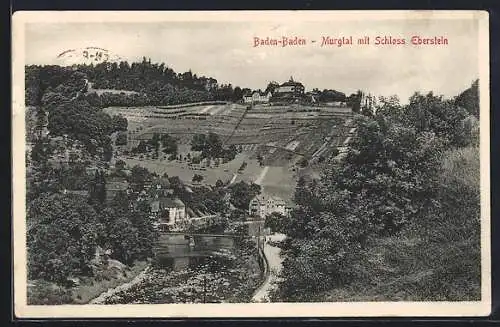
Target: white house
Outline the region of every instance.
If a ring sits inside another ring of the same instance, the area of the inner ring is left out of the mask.
[[[170,199],[166,198],[168,199],[164,199],[163,203],[160,204],[168,214],[168,221],[166,222],[168,225],[172,225],[180,222],[185,220],[187,218],[186,215],[186,208],[184,204],[181,200],[177,199]]]
[[[288,212],[286,208],[286,205],[284,200],[278,197],[262,195],[263,194],[255,196],[250,202],[249,205],[249,215],[264,218],[268,215],[272,213],[279,213],[286,216]]]
[[[266,93],[259,90],[260,91],[255,91],[251,93],[253,94],[243,96],[243,99],[245,103],[268,103],[272,95],[270,91]]]
[[[186,208],[183,202],[176,198],[174,199],[166,197],[160,197],[154,199],[151,203],[151,214],[159,217],[159,224],[173,225],[180,222],[185,221],[188,217],[186,213]]]

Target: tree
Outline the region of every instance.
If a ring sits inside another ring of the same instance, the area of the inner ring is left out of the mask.
[[[350,95],[346,100],[348,106],[351,107],[353,112],[360,112],[361,108],[361,101],[363,94],[359,89],[357,92]]]
[[[206,137],[205,134],[194,134],[191,143],[191,150],[194,151],[201,151],[204,149],[206,141]]]
[[[128,123],[127,119],[120,115],[114,115],[112,118],[112,130],[115,131],[127,131]]]
[[[118,132],[117,136],[116,137],[115,144],[118,146],[127,145],[127,133],[122,131],[123,132]]]
[[[241,181],[230,186],[231,194],[231,202],[235,207],[243,210],[247,210],[250,200],[258,194],[260,193],[260,186],[254,183],[250,184],[245,183],[244,181]]]
[[[466,109],[468,113],[479,119],[480,106],[479,108],[479,80],[475,80],[472,84],[470,88],[469,88],[456,97],[455,102],[456,106],[462,107]]]
[[[116,169],[121,170],[122,170],[126,167],[126,163],[122,160],[120,159],[116,161],[115,165]]]
[[[31,160],[38,165],[46,164],[49,157],[49,153],[47,147],[47,146],[43,140],[39,139],[37,140],[36,140],[31,151]]]
[[[269,82],[265,90],[266,95],[269,92],[274,93],[276,89],[280,88],[279,87],[279,83],[275,82],[276,81],[273,81]]]
[[[194,175],[192,179],[192,180],[194,183],[198,183],[202,181],[203,180],[203,176],[198,174],[194,174]]]
[[[158,157],[159,153],[160,145],[160,136],[158,133],[154,133],[152,138],[149,143],[153,148],[155,152],[156,157]]]
[[[148,151],[148,147],[146,142],[143,140],[141,140],[138,145],[138,146],[133,149],[132,152],[137,153],[146,153]]]
[[[448,199],[442,200],[438,190],[443,184],[441,166],[444,151],[461,145],[459,136],[466,130],[463,112],[451,102],[430,94],[424,96],[415,94],[407,106],[401,106],[396,98],[382,99],[381,103],[371,115],[359,115],[354,121],[356,128],[356,141],[352,143],[344,159],[337,165],[324,166],[319,181],[300,179],[297,184],[294,201],[297,205],[284,227],[287,240],[283,245],[283,250],[286,254],[282,274],[284,278],[278,289],[281,299],[297,301],[330,289],[344,286],[353,281],[372,277],[366,271],[370,265],[366,260],[370,246],[380,238],[388,238],[393,242],[399,242],[398,236],[405,234],[412,237],[426,238],[427,232],[431,233],[433,242],[444,239],[443,234],[453,234],[443,231],[435,233],[438,227],[423,227],[432,224],[427,218],[441,226],[444,221],[436,216],[447,215],[445,208],[459,207],[450,192],[443,192]],[[434,289],[434,294],[448,287],[436,286],[437,279],[433,278],[423,284],[425,289]],[[421,262],[429,262],[435,254],[429,250]],[[450,269],[458,272],[463,279],[466,269]],[[461,208],[472,218],[478,214]],[[267,225],[277,224],[276,220],[269,219]],[[478,276],[473,271],[469,270],[470,276]],[[451,224],[444,228],[454,229]],[[430,269],[435,272],[437,264]],[[460,232],[452,236],[459,238]],[[471,253],[474,261],[478,257]],[[472,204],[465,205],[474,208]]]
[[[99,207],[103,205],[106,200],[106,182],[104,172],[97,170],[95,173],[94,179],[90,183],[89,202],[95,206]]]
[[[169,135],[168,134],[164,134],[163,136],[162,134],[161,140],[163,147],[163,152],[167,154],[172,154],[177,155],[178,149],[177,140]]]
[[[111,160],[113,156],[113,148],[111,144],[111,140],[108,135],[104,138],[103,151],[103,157],[104,161],[108,162],[111,161]]]
[[[431,92],[424,96],[418,93],[416,93],[412,96],[409,103],[405,108],[404,120],[404,124],[415,128],[417,132],[430,132],[434,133],[444,141],[447,145],[452,146],[461,145],[462,136],[464,132],[462,123],[468,114],[464,108],[458,107],[451,101],[444,101],[441,96],[436,96]]]
[[[236,102],[241,100],[243,96],[243,94],[242,89],[238,86],[234,88],[233,96],[232,101]]]
[[[246,167],[247,165],[248,164],[244,161],[239,168],[238,171],[242,172]]]
[[[210,132],[206,138],[206,142],[201,155],[204,158],[217,158],[221,156],[223,147],[222,146],[222,142],[217,134]]]
[[[265,217],[265,222],[264,227],[269,228],[273,232],[284,233],[286,230],[287,218],[281,214],[279,213],[274,212]]]
[[[144,201],[137,202],[135,208],[130,205],[130,201],[125,192],[119,192],[110,202],[108,207],[103,210],[100,215],[100,222],[105,228],[103,243],[104,247],[112,250],[112,257],[126,264],[131,264],[135,260],[142,260],[152,255],[153,246],[158,236],[157,232],[154,227],[152,219],[149,216],[149,205]]]
[[[131,173],[129,177],[129,181],[131,184],[134,191],[140,191],[144,188],[145,182],[151,178],[151,175],[149,171],[145,168],[138,165],[136,165],[131,169]]]
[[[70,138],[76,139],[82,142],[86,146],[88,151],[95,155],[95,147],[92,143],[92,139],[102,146],[108,142],[107,138],[113,131],[112,118],[100,110],[96,110],[86,100],[76,100],[69,102],[56,103],[53,107],[48,109],[49,113],[48,125],[51,135],[57,136],[66,135]]]
[[[58,283],[64,284],[67,278],[73,275],[87,275],[91,274],[90,262],[103,231],[103,227],[97,220],[97,215],[93,208],[76,196],[65,196],[57,194],[43,195],[29,204],[27,217],[28,229],[28,274],[30,279],[36,279],[40,278]]]
[[[260,154],[258,154],[257,157],[257,161],[258,161],[260,166],[263,166],[263,161],[264,159],[262,155]]]

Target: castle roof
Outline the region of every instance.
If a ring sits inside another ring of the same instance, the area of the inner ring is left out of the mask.
[[[292,76],[291,78],[290,76],[290,80],[281,84],[280,86],[302,86],[303,88],[303,84],[299,82],[294,81]]]

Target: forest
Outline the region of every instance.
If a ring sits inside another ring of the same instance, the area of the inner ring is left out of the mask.
[[[95,107],[120,106],[170,105],[194,102],[211,101],[229,101],[238,100],[242,95],[240,86],[234,87],[230,84],[219,84],[217,80],[211,77],[198,76],[190,71],[182,73],[177,73],[163,63],[151,63],[150,59],[143,58],[142,62],[129,63],[125,61],[118,63],[105,62],[95,65],[78,65],[74,67],[48,66],[38,66],[34,65],[26,67],[26,105],[35,106],[42,104],[43,97],[48,93],[52,92],[62,94],[68,98],[79,97],[84,98]],[[100,95],[93,93],[85,94],[90,86],[87,82],[91,82],[92,88],[110,90]],[[123,93],[111,92],[113,90],[132,91],[136,93]]]
[[[28,276],[30,280],[41,279],[63,285],[68,285],[69,277],[86,276],[92,276],[96,267],[93,262],[95,251],[98,246],[111,250],[112,257],[128,265],[133,264],[137,260],[144,260],[152,255],[152,248],[156,233],[153,227],[153,222],[149,216],[149,204],[141,202],[132,208],[129,203],[130,199],[124,194],[119,194],[107,203],[98,201],[99,197],[91,194],[90,202],[78,195],[54,193],[44,193],[30,203],[28,207]],[[96,178],[104,178],[97,175]]]
[[[105,62],[95,65],[78,65],[71,67],[30,65],[26,67],[26,104],[30,106],[40,106],[43,102],[44,97],[51,97],[53,93],[60,94],[69,99],[79,98],[84,99],[93,107],[102,108],[113,106],[171,105],[209,101],[226,101],[235,102],[243,100],[243,95],[252,93],[251,88],[219,83],[214,77],[199,76],[190,70],[183,73],[177,73],[164,63],[152,63],[150,59],[145,58],[140,62]],[[314,89],[313,92],[320,102],[339,101],[347,101],[350,106],[355,106],[354,112],[359,110],[355,103],[361,94],[352,94],[347,98],[344,93],[331,89]],[[281,85],[275,81],[270,81],[265,88],[265,92],[273,92]],[[99,94],[95,92],[88,92],[90,85],[94,89],[102,90]]]
[[[357,138],[350,148],[344,162],[338,165],[333,164],[324,169],[320,180],[298,180],[295,196],[296,207],[290,218],[267,223],[288,236],[281,245],[284,258],[282,281],[273,297],[280,301],[343,301],[402,300],[411,301],[434,300],[480,300],[480,204],[479,169],[478,80],[472,86],[454,99],[446,100],[433,94],[414,94],[407,105],[401,105],[396,97],[384,98],[374,110],[366,110],[356,118]]]

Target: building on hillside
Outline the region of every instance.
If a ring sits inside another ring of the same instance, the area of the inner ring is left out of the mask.
[[[275,91],[272,96],[270,100],[271,103],[279,104],[283,104],[296,103],[303,101],[305,96],[305,88],[303,84],[299,82],[294,81],[292,76],[290,80],[286,82],[281,84]]]
[[[286,216],[287,214],[286,205],[284,200],[278,197],[263,195],[261,194],[256,196],[250,201],[249,206],[249,210],[248,212],[250,216],[254,216],[259,217],[263,219],[268,215],[272,213],[279,213]]]
[[[144,180],[144,189],[147,190],[151,189],[151,188],[153,185],[153,179],[150,177],[146,177]]]
[[[330,101],[332,102],[328,102],[325,104],[331,106],[336,107],[346,107],[346,102],[342,101]]]
[[[260,90],[256,90],[249,94],[244,95],[243,98],[244,103],[269,103],[270,100],[272,96],[271,92],[261,92]]]
[[[128,182],[125,178],[121,177],[111,177],[106,180],[106,187],[105,185],[106,193],[106,199],[109,201],[113,199],[119,192],[127,192],[129,187],[129,183]]]
[[[171,189],[170,184],[168,178],[162,177],[157,179],[153,180],[151,189],[153,194],[154,195],[165,196],[173,194],[173,189]]]
[[[150,203],[151,216],[158,218],[160,225],[173,225],[182,222],[186,221],[188,217],[185,204],[177,198],[171,198],[164,196],[160,196],[154,198]]]

